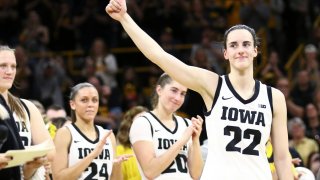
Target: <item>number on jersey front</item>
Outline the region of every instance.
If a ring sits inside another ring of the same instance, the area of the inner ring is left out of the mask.
[[[104,179],[108,179],[109,177],[107,170],[107,165],[106,163],[102,164],[101,168],[98,173],[98,167],[96,163],[92,162],[88,167],[87,169],[86,167],[86,171],[89,171],[90,173],[86,178],[85,176],[85,180],[101,179],[100,178],[102,177]],[[98,175],[98,178],[95,176]]]
[[[226,126],[224,129],[224,135],[231,136],[231,132],[233,132],[234,136],[232,140],[228,143],[226,147],[226,151],[235,151],[239,152],[243,154],[259,156],[259,151],[254,149],[260,142],[261,140],[261,132],[257,130],[251,129],[246,129],[242,134],[242,129],[241,131],[240,127],[234,126]],[[241,138],[247,139],[251,139],[251,135],[253,136],[252,141],[249,146],[245,148],[242,151],[241,147],[237,147],[236,145],[243,139]]]
[[[168,167],[168,168],[163,171],[162,174],[167,173],[173,173],[177,172],[177,170],[182,173],[186,173],[188,172],[187,163],[187,159],[186,155],[180,154],[178,154],[175,159]],[[176,168],[175,169],[174,164],[176,164]]]

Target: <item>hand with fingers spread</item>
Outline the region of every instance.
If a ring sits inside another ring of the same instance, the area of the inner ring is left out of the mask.
[[[116,20],[120,21],[120,19],[127,11],[126,1],[124,0],[110,0],[109,4],[106,6],[105,10],[110,16],[111,17]]]
[[[123,162],[128,160],[130,158],[134,156],[131,154],[123,154],[125,155],[121,155],[117,157],[113,160],[113,162],[119,164]]]
[[[106,143],[108,137],[113,133],[111,129],[110,131],[107,132],[99,142],[96,146],[95,149],[91,152],[94,157],[96,157],[102,152],[103,148]]]

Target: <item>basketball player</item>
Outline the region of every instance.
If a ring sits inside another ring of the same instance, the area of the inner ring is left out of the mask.
[[[286,107],[284,95],[279,90],[270,87],[253,78],[254,59],[258,54],[258,41],[254,30],[248,26],[242,25],[235,25],[226,31],[224,37],[224,48],[223,52],[225,59],[229,61],[230,67],[230,73],[226,75],[220,76],[213,72],[203,69],[187,65],[175,57],[166,52],[147,34],[138,26],[128,14],[125,0],[111,0],[106,8],[106,12],[114,19],[119,21],[129,36],[146,57],[161,68],[173,78],[183,85],[199,93],[202,97],[205,103],[207,110],[206,115],[206,124],[208,139],[208,153],[201,179],[222,179],[226,180],[243,179],[270,179],[272,178],[265,151],[265,146],[270,136],[273,140],[275,164],[279,178],[288,180],[293,179],[293,175],[290,169],[291,165],[291,160],[288,150],[288,136],[286,122]]]
[[[106,130],[101,127],[94,124],[94,119],[97,113],[99,103],[99,96],[95,87],[88,83],[79,83],[71,89],[70,98],[71,116],[73,123],[66,126],[58,130],[54,140],[57,152],[53,164],[53,175],[54,179],[121,179],[121,165],[118,163],[112,163],[115,156],[115,149],[116,147],[115,138],[111,130]]]
[[[0,45],[0,102],[9,114],[9,118],[5,120],[1,120],[1,124],[8,129],[7,139],[3,142],[1,142],[0,154],[4,153],[8,150],[20,149],[24,149],[29,146],[39,144],[48,141],[53,147],[53,143],[48,132],[45,127],[43,119],[40,112],[34,104],[28,100],[19,98],[11,94],[9,91],[14,82],[17,70],[17,64],[15,54],[15,50],[7,46]],[[49,166],[48,161],[51,161],[54,154],[54,150],[47,155],[49,156],[38,157],[31,161],[24,164],[25,165],[12,167],[0,170],[0,179],[7,179],[14,180],[38,178],[41,179],[49,178]],[[6,166],[6,162],[2,168]]]
[[[169,180],[184,180],[199,179],[202,170],[203,164],[200,147],[199,136],[201,132],[202,124],[203,120],[198,115],[198,118],[192,118],[191,121],[178,116],[174,114],[183,104],[186,94],[187,88],[170,78],[167,74],[162,74],[158,80],[152,100],[153,110],[145,113],[141,115],[134,120],[130,130],[129,137],[139,164],[140,173],[143,179]]]

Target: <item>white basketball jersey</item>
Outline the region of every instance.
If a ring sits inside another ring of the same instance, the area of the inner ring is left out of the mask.
[[[23,109],[26,119],[23,119],[16,115],[18,114],[14,113],[13,112],[13,116],[22,141],[22,144],[25,146],[30,146],[32,144],[31,129],[29,114],[25,108],[28,108],[24,105],[26,104],[23,104]]]
[[[244,100],[237,93],[232,86],[228,76],[220,76],[218,85],[211,110],[205,114],[206,118],[206,125],[208,140],[208,153],[204,169],[201,178],[203,180],[219,179],[224,180],[259,180],[272,179],[271,173],[266,154],[265,147],[270,134],[272,119],[272,99],[271,88],[258,81],[255,82],[255,90],[253,95],[250,99]]]
[[[68,160],[68,167],[72,166],[85,157],[96,147],[97,143],[101,140],[103,135],[108,131],[99,126],[95,126],[96,130],[98,134],[98,138],[94,141],[88,139],[73,123],[67,125],[71,133],[72,138],[69,151]],[[102,180],[109,179],[112,171],[113,159],[113,149],[111,139],[108,137],[105,145],[103,150],[100,155],[98,155],[81,175],[78,179],[97,179]]]
[[[156,156],[159,156],[166,152],[171,146],[173,144],[179,139],[180,139],[186,128],[191,124],[190,120],[184,119],[178,116],[174,116],[175,125],[176,123],[175,129],[171,130],[166,127],[155,115],[150,112],[144,114],[141,118],[145,118],[149,121],[152,134],[154,149]],[[179,153],[174,160],[155,180],[187,180],[192,179],[189,173],[189,169],[187,164],[189,145],[191,142],[191,138],[188,143],[182,147]],[[139,166],[141,173],[141,167]],[[144,176],[143,179],[147,179]],[[143,173],[142,174],[143,177]]]

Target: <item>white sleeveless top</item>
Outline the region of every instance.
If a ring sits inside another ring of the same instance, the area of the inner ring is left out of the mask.
[[[208,138],[208,153],[201,179],[204,180],[216,179],[227,180],[259,180],[272,179],[270,168],[267,160],[265,147],[270,134],[272,119],[272,99],[271,88],[268,90],[267,86],[256,80],[254,96],[247,100],[242,99],[232,86],[228,76],[220,76],[218,85],[211,110],[205,114],[205,120]]]
[[[185,130],[191,122],[190,120],[184,119],[178,116],[174,116],[174,121],[176,125],[174,129],[170,130],[164,125],[161,122],[155,115],[150,112],[146,112],[135,120],[132,125],[130,131],[130,139],[131,145],[138,141],[148,141],[153,142],[154,150],[156,156],[159,156],[166,152],[178,139],[180,139]],[[155,180],[191,180],[191,177],[189,173],[189,169],[187,165],[188,156],[188,152],[191,141],[191,138],[188,143],[182,147],[179,153],[174,160]],[[139,170],[143,180],[147,179],[144,175],[141,167],[138,162]]]
[[[66,126],[70,130],[72,138],[70,145],[68,159],[68,167],[72,166],[88,155],[96,146],[98,142],[102,139],[102,136],[109,130],[106,130],[101,127],[96,125],[95,127],[98,134],[98,138],[94,141],[89,140],[73,123]],[[109,179],[112,171],[114,154],[112,144],[110,137],[108,137],[105,145],[100,155],[98,155],[81,175],[78,179],[97,179],[102,180]]]

